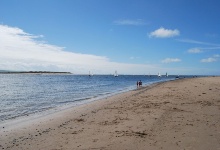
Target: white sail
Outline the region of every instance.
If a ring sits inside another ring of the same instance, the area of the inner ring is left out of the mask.
[[[158,73],[158,77],[161,77],[160,72]]]
[[[114,76],[117,77],[118,77],[117,71],[116,70]]]
[[[89,76],[93,76],[93,75],[89,70]]]

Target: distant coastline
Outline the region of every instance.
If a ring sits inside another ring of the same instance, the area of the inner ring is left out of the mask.
[[[70,72],[61,72],[47,71],[0,71],[0,74],[73,74]]]

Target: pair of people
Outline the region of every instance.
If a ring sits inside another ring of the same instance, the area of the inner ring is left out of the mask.
[[[137,81],[137,87],[141,87],[142,85],[142,81],[140,80],[141,81]]]

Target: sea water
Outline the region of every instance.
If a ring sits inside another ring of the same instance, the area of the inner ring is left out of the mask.
[[[49,110],[61,107],[68,106],[73,106],[81,104],[90,102],[104,97],[113,95],[122,92],[128,91],[137,88],[136,82],[142,80],[143,86],[159,82],[166,81],[175,79],[175,76],[163,77],[138,75],[122,75],[115,77],[112,75],[96,75],[92,76],[82,75],[48,75],[40,74],[42,75],[32,74],[0,74],[0,123],[8,120],[12,120],[23,116],[27,116],[33,114],[45,112]]]

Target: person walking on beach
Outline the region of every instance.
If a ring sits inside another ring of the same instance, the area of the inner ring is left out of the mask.
[[[137,84],[136,82],[137,85],[137,89],[139,86],[139,82],[137,80]]]
[[[139,87],[143,86],[142,85],[142,81],[140,79],[139,83]]]

